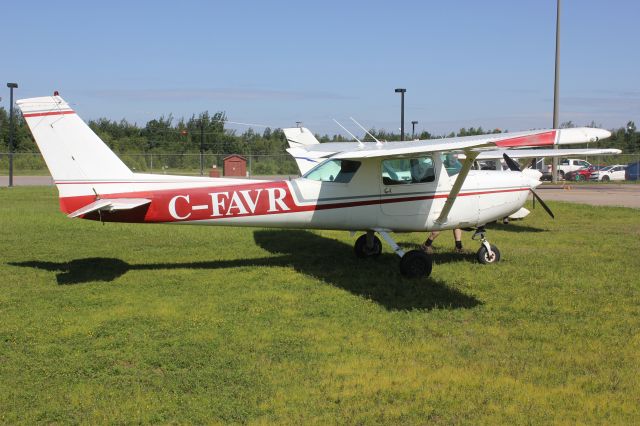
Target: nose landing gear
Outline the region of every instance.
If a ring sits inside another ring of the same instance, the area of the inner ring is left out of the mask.
[[[477,229],[472,237],[472,240],[480,239],[481,245],[476,255],[479,262],[483,264],[487,264],[496,263],[500,261],[500,252],[497,247],[489,243],[485,236],[486,231],[483,225]]]

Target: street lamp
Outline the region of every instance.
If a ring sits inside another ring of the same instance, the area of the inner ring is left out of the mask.
[[[10,90],[10,120],[9,143],[9,182],[8,186],[11,187],[13,186],[13,149],[14,127],[14,122],[13,103],[14,105],[13,96],[13,89],[18,87],[18,83],[7,83],[7,86]]]
[[[404,141],[404,95],[407,89],[403,88],[396,88],[394,93],[401,93],[401,141]]]
[[[413,121],[411,122],[412,124],[412,139],[415,139],[415,125],[418,124],[418,121]]]

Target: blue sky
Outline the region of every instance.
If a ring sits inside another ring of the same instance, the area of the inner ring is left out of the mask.
[[[487,1],[247,1],[238,0],[225,2],[205,1],[14,2],[3,10],[0,33],[5,42],[0,69],[2,105],[8,108],[8,80],[20,83],[16,98],[47,95],[58,89],[85,120],[100,117],[143,123],[161,115],[187,116],[204,111],[226,111],[229,120],[281,127],[292,126],[299,120],[317,133],[341,133],[331,118],[346,122],[351,115],[368,126],[395,131],[399,126],[399,96],[393,88],[406,87],[405,120],[409,129],[411,120],[419,121],[417,129],[440,133],[469,126],[518,130],[552,126],[553,68],[555,41],[555,0]],[[638,19],[640,8],[638,0],[562,0],[562,23],[560,120],[583,124],[593,121],[607,128],[623,126],[630,119],[640,124],[640,67]]]

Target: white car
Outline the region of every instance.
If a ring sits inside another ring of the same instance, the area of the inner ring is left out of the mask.
[[[590,174],[590,180],[607,181],[621,180],[625,180],[625,173],[626,165],[611,165],[613,166],[608,166],[601,169]]]

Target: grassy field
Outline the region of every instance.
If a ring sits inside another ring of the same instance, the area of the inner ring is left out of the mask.
[[[463,238],[467,254],[455,255],[449,232],[437,241],[433,276],[424,280],[405,280],[398,274],[398,259],[387,249],[377,261],[356,259],[351,252],[354,239],[345,232],[311,232],[258,229],[112,224],[67,219],[58,209],[55,188],[0,188],[0,423],[229,423],[485,423],[584,423],[634,424],[640,423],[640,211],[631,209],[590,207],[549,202],[558,219],[552,221],[538,208],[524,222],[491,226],[488,236],[502,251],[503,262],[485,267],[473,261],[478,246],[466,232]],[[406,246],[420,242],[425,235],[411,234],[398,237]]]

